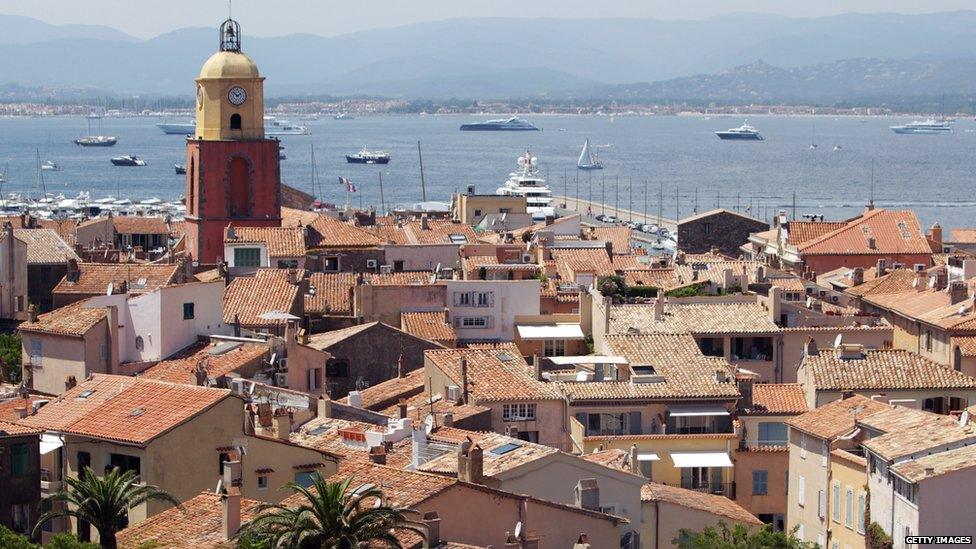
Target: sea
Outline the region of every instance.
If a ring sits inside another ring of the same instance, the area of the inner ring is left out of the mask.
[[[960,118],[952,135],[897,135],[888,127],[913,120],[904,117],[752,116],[747,120],[763,134],[765,141],[720,141],[712,132],[740,126],[746,119],[732,116],[524,116],[543,130],[538,132],[459,132],[460,124],[496,117],[465,115],[399,115],[395,116],[363,116],[345,120],[281,117],[310,127],[311,135],[280,136],[287,158],[280,163],[284,182],[333,203],[389,209],[426,200],[449,202],[451,194],[474,186],[476,193],[494,193],[516,167],[516,159],[530,149],[555,194],[582,198],[674,219],[722,206],[768,220],[780,209],[792,216],[823,215],[825,219],[844,219],[861,213],[870,199],[877,207],[915,209],[925,229],[937,221],[945,228],[976,226],[976,121]],[[0,118],[0,169],[8,173],[0,193],[36,197],[45,193],[73,197],[84,190],[97,197],[178,199],[184,194],[185,177],[174,173],[174,165],[185,163],[184,137],[164,134],[154,125],[165,120],[154,117],[110,118],[90,121],[83,117]],[[343,157],[365,148],[389,152],[393,160],[387,165],[353,165]],[[583,172],[575,167],[583,142],[587,137],[605,165],[604,171]],[[117,136],[120,142],[112,148],[86,148],[73,145],[72,140],[89,132]],[[109,159],[127,153],[146,159],[146,167],[115,167]],[[38,160],[58,162],[64,171],[37,171]],[[348,194],[339,177],[349,178],[357,190]],[[422,189],[418,141],[422,152],[425,184]]]

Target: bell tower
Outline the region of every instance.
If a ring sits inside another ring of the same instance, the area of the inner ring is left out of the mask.
[[[234,19],[228,19],[220,26],[218,51],[205,62],[196,81],[196,127],[194,136],[187,139],[186,178],[186,245],[193,259],[199,263],[212,264],[223,258],[223,230],[231,223],[236,226],[280,226],[280,182],[279,141],[265,138],[264,121],[263,80],[256,65],[242,50],[240,25]]]

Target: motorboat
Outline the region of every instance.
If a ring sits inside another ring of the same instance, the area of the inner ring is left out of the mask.
[[[713,132],[722,140],[765,140],[757,129],[745,122],[741,127],[733,128],[723,131],[719,131]]]
[[[540,175],[538,168],[538,160],[527,150],[526,153],[518,158],[516,171],[510,174],[508,180],[496,190],[496,195],[509,196],[524,196],[526,200],[526,212],[532,214],[533,219],[555,216],[555,211],[552,205],[552,192],[546,184],[546,180]]]
[[[122,155],[124,156],[114,157],[111,159],[111,163],[116,166],[125,166],[129,167],[140,166],[145,166],[146,162],[142,159],[137,156],[133,155]]]
[[[369,151],[365,147],[358,152],[358,153],[350,155],[344,155],[348,163],[367,164],[387,164],[390,162],[391,158],[388,153],[381,151]]]

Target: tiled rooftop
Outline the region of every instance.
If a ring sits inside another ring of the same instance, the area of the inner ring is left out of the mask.
[[[909,210],[888,210],[879,208],[870,211],[834,230],[805,241],[797,246],[798,250],[805,255],[865,254],[869,255],[888,254],[931,254],[931,248],[922,231],[915,213]],[[870,247],[869,238],[874,238],[874,248]]]
[[[478,237],[471,226],[463,223],[443,220],[428,220],[428,229],[423,229],[421,221],[412,221],[405,224],[404,229],[410,244],[462,244],[478,242]]]
[[[631,250],[631,246],[632,228],[625,226],[621,226],[611,227],[606,226],[602,227],[595,227],[592,234],[595,239],[612,243],[613,255],[624,254],[629,254]]]
[[[468,436],[484,450],[484,474],[489,477],[494,477],[540,459],[559,453],[556,448],[524,441],[496,433],[481,433],[469,432]],[[422,471],[457,475],[457,456],[456,452],[448,452],[427,462],[420,467]]]
[[[823,439],[831,440],[839,436],[847,434],[855,429],[855,418],[859,421],[882,411],[890,409],[889,405],[859,395],[855,395],[846,399],[833,401],[801,415],[791,418],[787,422],[791,427]]]
[[[233,227],[233,230],[225,229],[224,244],[263,243],[267,246],[269,258],[275,258],[288,257],[286,258],[304,257],[306,253],[304,229],[296,227]]]
[[[656,501],[666,502],[679,506],[727,518],[743,524],[759,526],[763,523],[743,507],[731,500],[723,496],[717,495],[651,482],[644,485],[641,491],[641,500],[645,502]]]
[[[224,540],[222,530],[223,507],[220,495],[210,492],[204,492],[184,502],[178,507],[172,507],[145,519],[119,532],[117,539],[119,549],[136,549],[142,547],[178,548],[186,549],[232,548],[236,546],[236,540]],[[245,524],[258,516],[257,509],[261,502],[241,497],[241,523]]]
[[[151,234],[168,235],[170,231],[169,227],[165,219],[161,217],[127,216],[113,216],[113,225],[116,232],[120,234]]]
[[[143,371],[139,376],[145,379],[151,379],[175,383],[196,384],[195,372],[198,364],[203,364],[209,378],[217,379],[258,360],[268,352],[268,346],[260,344],[218,341],[212,344],[207,342],[199,343],[181,351],[168,359],[160,362]]]
[[[915,291],[913,286],[917,277],[915,272],[910,269],[896,269],[892,270],[880,277],[869,277],[867,272],[876,270],[873,268],[865,271],[865,281],[861,284],[851,287],[844,291],[851,295],[863,297],[897,293]]]
[[[305,295],[305,312],[309,314],[326,314],[342,316],[352,314],[353,307],[352,303],[353,289],[356,285],[356,274],[340,272],[331,273],[321,273],[317,272],[311,274],[309,278],[310,293]],[[310,291],[314,287],[314,294]]]
[[[878,350],[866,349],[860,358],[842,360],[834,349],[821,349],[817,356],[808,356],[805,360],[805,365],[817,390],[879,390],[953,388],[976,388],[976,379],[907,351],[890,349]]]
[[[797,383],[772,384],[766,383],[758,383],[753,386],[753,408],[746,413],[750,415],[790,415],[806,413],[809,409],[804,394],[802,386]]]
[[[23,420],[23,424],[38,428],[124,443],[143,445],[210,408],[225,398],[232,398],[229,390],[193,386],[115,375],[95,374],[92,378],[81,383],[39,409],[37,413]]]
[[[72,282],[65,278],[54,288],[54,293],[69,294],[104,295],[110,282],[117,285],[124,281],[127,282],[129,293],[134,294],[150,293],[161,287],[176,283],[180,277],[180,264],[146,264],[124,263],[103,264],[93,263],[78,263],[78,278],[76,282]]]
[[[402,330],[422,338],[449,346],[453,346],[457,340],[457,336],[452,325],[447,322],[446,311],[433,311],[429,312],[401,312]]]
[[[461,385],[460,364],[462,357],[466,359],[468,364],[469,388],[472,402],[554,400],[560,398],[559,392],[552,384],[535,379],[530,368],[514,345],[502,345],[495,349],[450,349],[425,351],[425,357],[454,381],[457,386]]]
[[[810,241],[817,239],[834,231],[844,228],[848,224],[845,222],[822,222],[800,221],[790,221],[789,225],[788,244],[794,246],[798,246]]]
[[[886,459],[893,460],[916,453],[926,452],[945,445],[963,442],[976,442],[976,434],[960,426],[958,420],[951,417],[900,406],[894,406],[858,421],[860,424],[885,434],[863,441],[863,446]]]
[[[17,423],[13,423],[8,421],[0,420],[0,438],[10,436],[40,435],[43,431],[37,428],[31,427]]]
[[[552,257],[556,262],[558,274],[564,281],[571,282],[575,280],[575,273],[592,273],[598,276],[614,275],[615,271],[605,248],[571,249],[552,249]]]
[[[931,477],[939,476],[976,467],[976,445],[969,445],[963,447],[899,463],[892,466],[890,470],[912,482],[919,482]]]
[[[306,248],[352,248],[373,247],[381,244],[385,241],[350,223],[341,221],[332,217],[314,212],[309,212],[287,208],[282,208],[282,227],[289,227],[307,226]]]
[[[273,311],[291,313],[297,300],[301,298],[298,285],[290,283],[288,269],[260,269],[251,277],[236,277],[225,290],[223,305],[223,322],[232,323],[237,314],[241,326],[276,326],[285,324],[286,320],[270,320],[259,318],[264,314]]]
[[[105,308],[101,307],[86,308],[87,299],[67,305],[38,316],[35,322],[23,322],[18,326],[21,332],[53,334],[80,337],[85,335],[107,315]]]
[[[653,304],[643,305],[613,305],[610,309],[610,333],[667,333],[678,334],[683,333],[700,334],[739,333],[770,334],[777,333],[781,330],[770,318],[765,308],[757,303],[716,302],[705,303],[665,303],[663,318],[657,322],[654,318],[654,308]]]
[[[14,229],[14,236],[27,244],[27,265],[39,265],[66,264],[67,260],[72,259],[79,260],[78,256],[54,230],[48,229]]]

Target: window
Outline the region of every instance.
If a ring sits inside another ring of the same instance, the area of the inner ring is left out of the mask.
[[[924,338],[924,342],[925,348],[927,352],[932,352],[932,330],[926,330]]]
[[[865,525],[866,501],[866,497],[864,493],[858,493],[856,528],[857,532],[864,534],[865,532]]]
[[[468,292],[454,292],[454,306],[471,306],[472,298],[472,293]]]
[[[853,490],[849,487],[848,487],[845,494],[845,526],[852,529],[854,520],[853,497]]]
[[[642,461],[638,461],[641,473],[645,478],[649,480],[653,479],[653,460],[648,460]]]
[[[489,317],[462,317],[461,320],[461,326],[468,328],[485,328],[489,326]]]
[[[821,465],[826,468],[828,464],[828,460],[829,446],[827,442],[823,440],[822,444],[821,455]]]
[[[315,472],[296,472],[294,476],[294,482],[299,485],[307,488],[313,484],[313,479]]]
[[[234,267],[261,267],[261,252],[260,248],[236,247],[234,250]]]
[[[817,536],[817,543],[818,547],[823,548],[825,547],[825,535],[822,533],[818,533]]]
[[[704,234],[710,234],[712,228],[711,223],[706,222],[702,224]]]
[[[29,513],[29,504],[14,504],[10,506],[11,520],[11,529],[16,532],[26,534],[30,532]]]
[[[515,404],[503,404],[503,421],[514,421],[535,420],[536,416],[536,404],[532,403],[519,403]]]
[[[17,477],[27,476],[30,468],[29,466],[30,462],[29,457],[30,453],[28,444],[16,444],[11,447],[11,472],[12,476]]]
[[[800,459],[806,459],[807,455],[806,440],[806,435],[800,432]]]
[[[474,216],[476,217],[480,217],[482,214],[482,210],[478,209],[475,209],[474,212]]]
[[[332,361],[326,364],[326,377],[348,377],[348,362],[344,360],[338,360]]]
[[[493,302],[493,292],[477,292],[475,294],[477,307],[490,307]]]
[[[823,490],[818,490],[817,494],[818,514],[818,518],[825,519],[827,516],[827,500],[828,494]]]
[[[641,434],[641,427],[640,412],[631,412],[629,413],[596,413],[582,414],[585,418],[585,422],[580,418],[582,423],[586,424],[586,435],[610,435]]]
[[[131,470],[134,471],[137,476],[141,475],[141,459],[136,456],[132,456],[121,454],[112,453],[110,456],[110,461],[108,469],[117,468],[122,472]]]
[[[545,340],[544,345],[544,356],[550,357],[555,356],[565,356],[565,349],[566,345],[564,340]]]
[[[298,268],[298,260],[294,259],[288,259],[286,260],[277,260],[277,268]]]
[[[797,489],[798,503],[801,507],[805,505],[805,477],[801,475],[798,478]]]
[[[91,468],[91,453],[83,451],[79,451],[77,454],[77,469],[79,477],[84,473],[86,468]]]
[[[257,485],[259,490],[263,490],[267,489],[268,485],[268,475],[259,475],[257,478]]]
[[[101,360],[105,361],[108,360],[108,345],[104,343],[100,344],[100,354]]]
[[[339,271],[339,258],[336,256],[329,256],[323,258],[323,271]]]
[[[242,130],[242,119],[240,113],[233,113],[230,118],[230,130]]]
[[[404,269],[404,260],[394,260],[393,263],[393,270],[396,272],[402,272]]]
[[[186,320],[194,319],[194,303],[183,303],[183,319]]]
[[[832,517],[834,522],[840,523],[841,511],[841,488],[839,483],[834,483],[833,488],[833,502]]]
[[[781,422],[761,422],[758,427],[758,444],[761,446],[782,446],[786,444],[788,440],[786,424]]]
[[[764,470],[754,470],[752,476],[752,495],[767,495],[768,491],[768,471]]]
[[[40,367],[42,364],[43,344],[41,339],[37,338],[30,338],[30,362],[33,366]]]

